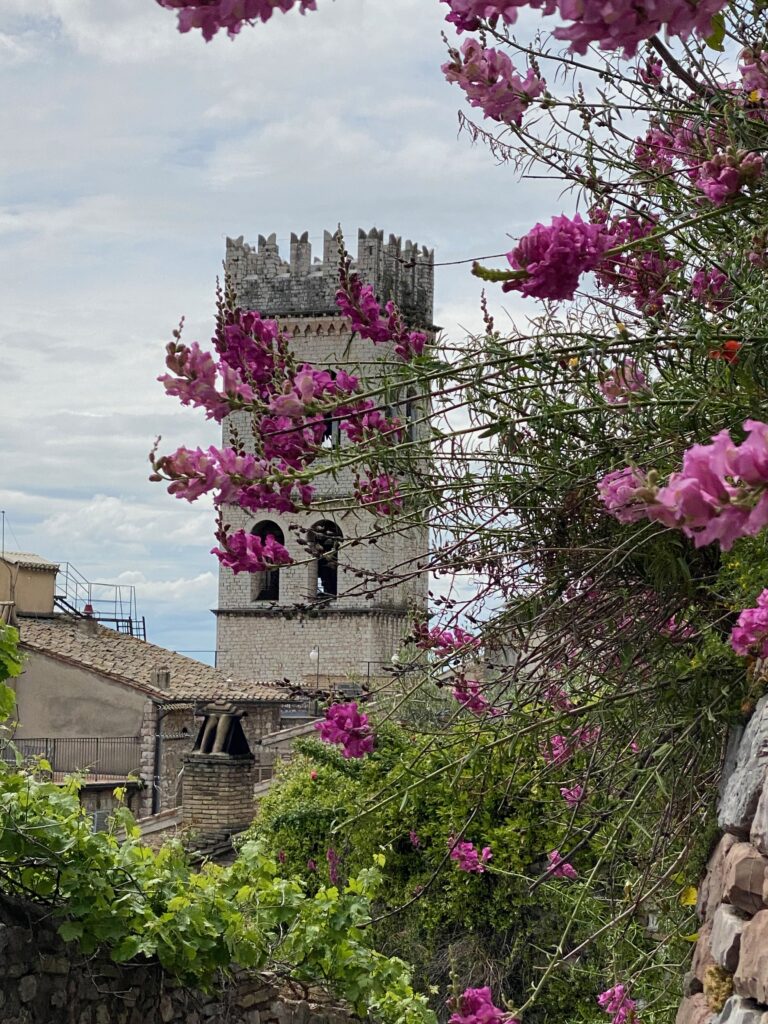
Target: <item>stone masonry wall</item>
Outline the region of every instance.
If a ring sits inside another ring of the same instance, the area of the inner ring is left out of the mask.
[[[731,747],[732,763],[721,788],[718,822],[724,833],[712,855],[700,890],[697,908],[701,925],[690,971],[684,982],[684,998],[677,1015],[676,1024],[768,1024],[768,778],[768,696],[762,698],[742,735],[735,735]]]
[[[344,1008],[333,1003],[324,992],[289,986],[267,976],[242,972],[216,986],[210,994],[176,984],[154,961],[130,966],[114,963],[105,956],[82,956],[74,944],[63,944],[46,917],[33,907],[22,907],[0,897],[0,1024],[351,1024],[356,1019]]]
[[[254,814],[254,799],[253,795],[255,776],[253,755],[204,754],[194,753],[184,758],[184,796],[182,806],[182,825],[205,833],[235,826],[249,824]]]

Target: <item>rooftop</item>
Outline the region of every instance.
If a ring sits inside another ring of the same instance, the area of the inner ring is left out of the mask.
[[[36,554],[28,552],[5,551],[0,557],[0,559],[14,565],[25,568],[40,569],[54,571],[58,570],[60,564],[49,561]]]
[[[66,615],[38,618],[19,615],[20,640],[22,648],[42,653],[63,662],[84,667],[144,691],[160,700],[221,700],[266,703],[285,703],[289,698],[288,690],[269,682],[232,679],[211,666],[142,640],[134,636],[101,626],[95,621]],[[155,672],[163,670],[170,671],[170,683],[167,689],[159,689]]]

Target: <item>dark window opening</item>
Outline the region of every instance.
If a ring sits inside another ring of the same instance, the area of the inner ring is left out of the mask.
[[[340,544],[343,538],[342,531],[332,521],[321,521],[313,526],[308,532],[309,551],[316,559],[316,586],[315,595],[319,600],[332,599],[338,596],[338,553]]]
[[[340,420],[338,416],[330,412],[324,415],[324,432],[321,444],[322,448],[327,450],[331,450],[339,447],[341,440],[341,436],[339,428],[340,424]],[[336,379],[336,372],[332,370],[327,371],[334,380]]]
[[[280,594],[280,568],[273,568],[261,572],[253,573],[251,581],[251,599],[255,601],[278,601]],[[263,521],[253,528],[252,534],[265,541],[270,535],[279,543],[284,545],[284,534],[280,527],[272,521]]]
[[[407,389],[405,405],[406,435],[408,441],[412,442],[416,440],[416,420],[418,416],[417,397],[416,391],[412,389]]]

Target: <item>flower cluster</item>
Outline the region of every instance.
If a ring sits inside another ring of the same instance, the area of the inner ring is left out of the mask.
[[[564,860],[556,848],[548,854],[548,867],[547,874],[555,878],[565,878],[573,880],[579,876],[571,864]]]
[[[341,746],[344,759],[361,758],[374,749],[375,738],[367,716],[359,711],[356,701],[347,703],[335,704],[327,709],[325,719],[314,724],[323,742]]]
[[[585,792],[583,785],[577,785],[573,787],[560,787],[560,793],[569,808],[576,808],[584,798]]]
[[[504,282],[503,291],[519,290],[525,296],[555,300],[572,299],[582,274],[595,269],[613,242],[604,225],[584,222],[577,213],[572,219],[565,216],[554,217],[550,226],[538,224],[529,232],[507,256],[510,265],[521,274],[514,279]]]
[[[527,2],[527,0],[440,0],[450,6],[450,14],[446,15],[446,20],[454,25],[459,32],[466,31],[475,31],[480,25],[481,21],[487,21],[494,25],[499,19],[505,24],[512,24],[517,20],[517,7],[528,6],[535,7],[543,5],[539,2]],[[547,0],[546,7],[546,13],[552,13],[554,6],[553,0]]]
[[[748,437],[738,446],[726,430],[719,432],[709,445],[694,445],[684,454],[682,470],[671,474],[665,486],[657,488],[651,478],[644,478],[635,470],[630,468],[608,474],[598,483],[598,492],[608,512],[625,524],[645,517],[671,528],[680,528],[698,547],[717,541],[723,550],[729,550],[737,538],[757,535],[768,523],[768,424],[748,419],[742,426]]]
[[[345,259],[340,274],[340,286],[336,295],[336,302],[341,314],[348,319],[353,330],[375,344],[393,343],[395,355],[405,362],[423,353],[427,338],[425,332],[408,329],[394,303],[390,301],[385,304],[384,316],[371,285],[363,284],[359,276],[350,271],[350,260]]]
[[[438,654],[442,655],[464,649],[471,649],[479,646],[479,640],[457,626],[452,629],[443,629],[439,627],[429,628],[426,623],[416,623],[414,626],[413,635],[416,647],[422,650],[435,650]]]
[[[717,312],[722,311],[731,300],[732,294],[729,278],[716,267],[708,271],[701,269],[695,273],[691,283],[691,297],[698,302]]]
[[[222,566],[229,568],[236,574],[242,572],[259,572],[282,565],[290,564],[292,559],[287,549],[270,534],[264,540],[242,529],[231,534],[219,533],[221,548],[215,548],[210,552],[217,556]]]
[[[388,516],[403,508],[403,500],[399,490],[397,480],[389,474],[383,473],[367,480],[357,477],[355,484],[355,496],[362,506],[369,508],[378,515]]]
[[[755,53],[749,50],[744,50],[741,56],[742,64],[739,69],[741,75],[742,87],[753,102],[768,100],[768,52],[762,51]]]
[[[621,365],[613,369],[600,383],[600,390],[608,404],[616,406],[626,405],[632,395],[648,391],[647,380],[644,374],[633,359],[627,357]]]
[[[449,1019],[448,1024],[506,1024],[520,1024],[517,1020],[493,1004],[491,989],[487,987],[481,988],[467,988],[461,996],[455,1001],[449,1000],[449,1005],[454,1011]]]
[[[541,754],[547,764],[553,766],[558,766],[564,764],[573,757],[577,750],[590,746],[599,739],[601,730],[599,726],[594,727],[586,725],[578,728],[568,737],[561,734],[555,734],[543,742],[540,749]]]
[[[619,984],[600,994],[597,998],[598,1005],[607,1013],[612,1015],[612,1024],[632,1024],[639,1021],[636,1015],[637,1003],[628,996],[626,985]]]
[[[610,218],[606,210],[595,208],[590,213],[590,219],[596,223],[602,223],[610,236],[612,248],[600,262],[596,269],[596,277],[599,283],[621,295],[631,298],[637,308],[647,315],[657,314],[664,306],[665,297],[674,284],[681,262],[669,253],[661,237],[652,237],[658,226],[658,216],[647,213]]]
[[[720,152],[700,164],[696,171],[695,184],[713,204],[719,206],[739,194],[745,185],[752,185],[762,176],[764,169],[764,159],[758,154],[739,150],[740,151]]]
[[[500,709],[492,707],[487,697],[483,694],[481,685],[479,681],[462,677],[457,677],[452,692],[453,697],[467,710],[478,717],[489,713],[492,717],[497,717],[503,713]]]
[[[485,117],[509,124],[521,125],[523,113],[532,101],[544,92],[546,84],[531,68],[522,79],[507,55],[494,49],[484,49],[474,38],[464,41],[460,51],[453,49],[448,50],[452,60],[441,67],[448,82],[457,83],[465,93],[471,106],[482,109]]]
[[[486,864],[492,859],[492,853],[490,847],[483,847],[479,853],[472,842],[464,841],[457,842],[452,838],[448,841],[453,844],[449,857],[456,862],[459,870],[469,873],[484,873]]]
[[[230,37],[236,36],[244,24],[251,24],[256,21],[267,22],[276,10],[287,12],[296,5],[297,0],[156,0],[160,6],[178,11],[178,28],[181,33],[195,29],[200,29],[206,41],[210,41],[219,30],[226,30]],[[316,10],[316,0],[298,0],[302,15],[309,10]]]
[[[743,610],[740,614],[736,624],[732,631],[730,639],[731,645],[736,653],[742,655],[754,655],[761,658],[768,656],[768,589],[764,589],[757,599],[757,607]]]

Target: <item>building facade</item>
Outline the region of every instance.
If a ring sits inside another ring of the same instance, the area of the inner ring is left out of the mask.
[[[422,525],[387,533],[386,521],[359,507],[354,498],[354,474],[350,468],[315,479],[323,512],[253,516],[233,506],[226,510],[226,520],[236,529],[246,528],[266,537],[270,532],[285,545],[295,562],[279,570],[248,576],[220,568],[217,616],[217,666],[227,673],[325,689],[349,683],[366,683],[374,688],[386,679],[401,639],[410,629],[414,613],[425,614],[427,599],[427,530]],[[423,432],[428,406],[425,396],[401,393],[387,382],[392,353],[354,335],[335,304],[339,265],[339,237],[325,231],[322,258],[313,260],[308,235],[291,236],[289,261],[281,259],[275,236],[259,237],[256,249],[239,239],[227,239],[226,270],[239,305],[276,319],[291,336],[295,357],[322,369],[344,369],[361,377],[366,390],[379,390],[393,414]],[[375,289],[379,302],[394,300],[411,327],[433,330],[433,252],[374,230],[359,232],[357,256],[352,269]],[[246,445],[250,426],[247,414],[234,413],[223,424],[223,441],[228,444],[233,427]],[[330,425],[327,446],[345,445]]]

